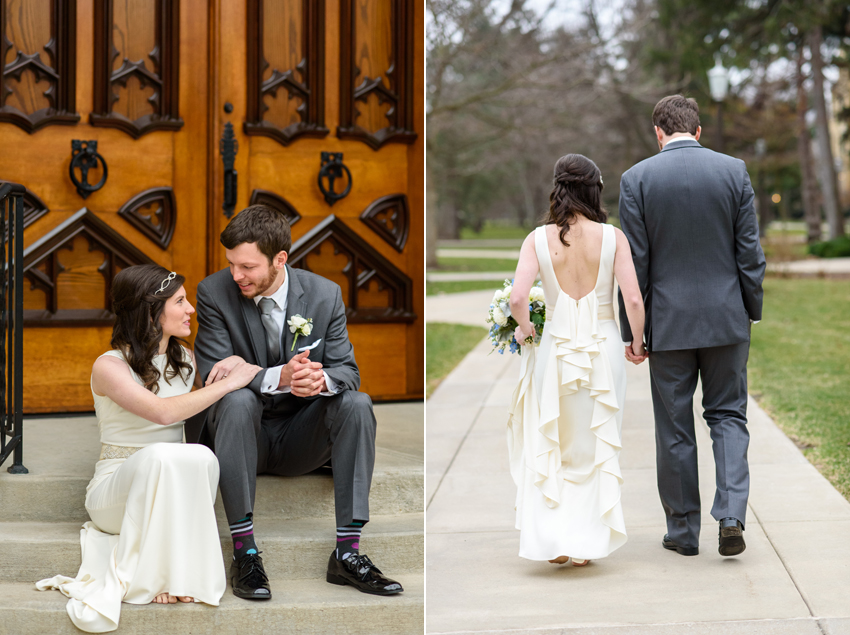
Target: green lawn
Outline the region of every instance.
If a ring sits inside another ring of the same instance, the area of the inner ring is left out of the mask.
[[[477,234],[472,228],[466,227],[462,228],[460,232],[460,238],[464,240],[485,239],[514,239],[523,240],[531,230],[531,228],[493,224],[489,222],[485,222],[481,232]]]
[[[443,323],[426,323],[426,399],[449,373],[487,334],[487,328]]]
[[[845,280],[768,278],[765,282],[765,300],[762,323],[753,326],[749,370],[749,390],[788,436],[794,440],[808,458],[846,498],[850,499],[850,283]]]
[[[435,295],[447,293],[457,293],[462,292],[488,289],[494,291],[502,287],[502,281],[467,281],[437,282],[426,282],[426,295]]]
[[[464,258],[438,258],[438,270],[448,272],[512,272],[516,270],[517,264],[517,259]]]

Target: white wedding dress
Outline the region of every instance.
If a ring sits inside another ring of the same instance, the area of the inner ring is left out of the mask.
[[[613,293],[616,237],[613,225],[604,225],[598,276],[594,290],[576,301],[560,288],[550,256],[545,227],[535,229],[535,246],[546,303],[546,323],[539,347],[523,347],[519,382],[513,394],[508,427],[508,441],[511,472],[518,489],[516,500],[516,528],[521,531],[519,556],[533,560],[550,560],[563,555],[578,559],[597,559],[608,555],[627,541],[620,499],[621,476],[618,459],[621,443],[622,408],[626,389],[624,346],[614,319]]]
[[[213,507],[218,483],[219,467],[215,455],[205,446],[183,443],[183,422],[161,426],[129,412],[107,397],[92,393],[104,448],[86,492],[86,508],[92,520],[84,524],[81,533],[82,563],[76,578],[59,575],[35,583],[40,590],[57,589],[69,598],[67,611],[73,623],[81,630],[96,633],[112,631],[118,627],[121,603],[148,604],[160,593],[193,597],[197,601],[217,606],[226,588],[226,581],[221,546]],[[164,377],[165,355],[157,355],[153,361],[161,373],[158,396],[163,398],[188,393],[192,386],[194,371],[185,380],[179,376],[166,381]],[[104,353],[123,360],[123,354],[115,350]]]

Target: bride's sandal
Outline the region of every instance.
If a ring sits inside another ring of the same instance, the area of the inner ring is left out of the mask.
[[[570,557],[566,556],[559,556],[558,558],[550,560],[547,562],[554,564],[565,564],[569,563],[570,559]]]
[[[572,559],[572,565],[576,567],[581,567],[585,566],[590,563],[590,559],[580,560]]]

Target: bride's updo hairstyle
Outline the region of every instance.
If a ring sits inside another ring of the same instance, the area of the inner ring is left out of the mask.
[[[607,222],[607,213],[602,206],[601,197],[603,186],[601,172],[593,161],[580,154],[569,154],[560,158],[556,163],[554,168],[553,189],[550,195],[550,207],[545,219],[545,224],[555,224],[560,228],[559,239],[565,246],[569,246],[566,236],[579,213],[593,221],[603,223]]]
[[[124,269],[115,276],[112,283],[112,309],[116,316],[111,342],[112,347],[122,352],[131,369],[138,375],[147,389],[157,394],[160,373],[153,362],[163,335],[160,320],[167,300],[181,288],[186,278],[177,274],[161,292],[157,293],[171,272],[158,265],[136,265]],[[166,382],[179,375],[188,377],[193,367],[184,359],[183,346],[189,347],[185,340],[172,336],[169,340],[166,352],[167,362],[165,369]]]

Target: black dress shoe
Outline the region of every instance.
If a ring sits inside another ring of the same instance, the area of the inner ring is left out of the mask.
[[[365,593],[380,595],[393,595],[403,591],[402,585],[383,576],[381,570],[371,562],[367,555],[352,554],[343,560],[337,559],[335,552],[330,555],[326,579],[330,583],[340,585],[350,585]]]
[[[680,546],[674,542],[665,534],[661,545],[666,549],[675,551],[681,555],[688,556],[694,556],[699,554],[699,547],[686,547]]]
[[[243,599],[262,600],[272,599],[267,575],[264,570],[261,557],[257,554],[248,554],[232,562],[230,569],[230,577],[234,595]]]
[[[744,528],[741,522],[734,518],[724,518],[719,523],[719,553],[723,556],[734,556],[743,552],[746,547],[743,535]]]

